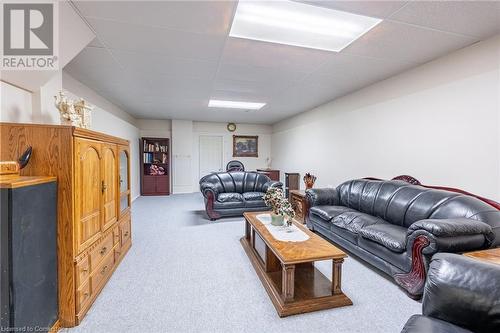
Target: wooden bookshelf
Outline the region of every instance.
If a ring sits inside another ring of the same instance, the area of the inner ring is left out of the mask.
[[[142,137],[140,144],[140,153],[141,195],[170,195],[170,155],[169,138],[156,138]]]

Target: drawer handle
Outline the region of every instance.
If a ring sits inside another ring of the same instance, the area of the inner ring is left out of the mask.
[[[100,252],[101,256],[102,255],[107,251],[107,247],[106,246],[102,248]]]
[[[83,295],[86,297],[90,296],[89,295],[88,291],[87,293],[86,291]]]
[[[130,234],[129,233],[127,230],[124,234],[125,238],[126,237]]]
[[[84,268],[83,267],[82,272],[88,272],[88,268]]]
[[[102,187],[101,188],[103,194],[106,190],[107,188],[107,186],[103,180],[102,183]]]
[[[106,264],[101,271],[101,274],[105,274],[106,271],[108,267]]]

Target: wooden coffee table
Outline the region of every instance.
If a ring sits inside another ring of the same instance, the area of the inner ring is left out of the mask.
[[[463,253],[463,255],[479,260],[483,261],[500,265],[500,247],[496,248],[487,249]]]
[[[308,235],[310,239],[300,242],[285,242],[276,240],[256,216],[267,212],[244,212],[245,222],[245,235],[240,241],[273,303],[280,317],[338,307],[352,305],[352,301],[341,291],[341,275],[342,263],[347,256],[344,252],[310,231],[301,224],[294,221],[294,225]],[[323,260],[333,260],[332,279],[330,280],[314,267],[314,262]]]

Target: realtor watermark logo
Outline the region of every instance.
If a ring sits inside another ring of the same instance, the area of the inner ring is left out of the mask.
[[[12,2],[2,1],[1,11],[2,23],[1,27],[2,31],[1,35],[3,39],[1,45],[2,49],[1,58],[0,69],[5,70],[58,70],[58,6],[57,1],[29,2],[24,2],[20,1]]]

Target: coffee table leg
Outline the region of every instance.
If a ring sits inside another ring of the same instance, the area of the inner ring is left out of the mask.
[[[341,288],[341,275],[343,259],[334,259],[332,263],[332,293],[334,294],[338,294],[342,293]]]
[[[284,301],[292,301],[294,298],[294,283],[295,269],[295,265],[287,265],[283,264],[282,267],[282,293]]]

